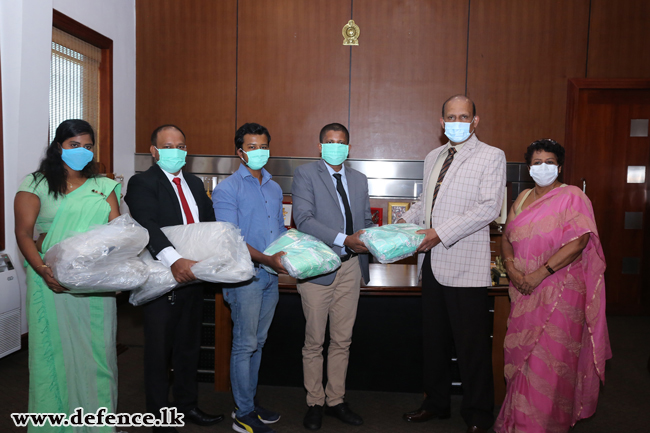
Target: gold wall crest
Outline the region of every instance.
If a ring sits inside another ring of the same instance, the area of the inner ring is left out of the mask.
[[[347,24],[343,27],[342,32],[344,39],[343,45],[350,46],[359,46],[358,39],[360,32],[359,27],[355,24],[354,20],[349,20]]]

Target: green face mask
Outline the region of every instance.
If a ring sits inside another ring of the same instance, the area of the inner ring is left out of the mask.
[[[186,159],[187,152],[179,149],[158,149],[159,157],[157,163],[161,169],[171,174],[178,173],[186,163],[185,159]]]
[[[253,170],[258,170],[265,166],[268,161],[271,152],[267,149],[257,149],[247,152],[241,151],[246,154],[248,158],[248,162],[247,166]]]
[[[348,157],[349,147],[347,144],[335,143],[321,143],[322,148],[321,152],[322,154],[322,158],[329,164],[333,166],[337,166],[342,164]]]

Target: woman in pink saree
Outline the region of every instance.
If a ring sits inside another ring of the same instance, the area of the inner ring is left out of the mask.
[[[564,161],[564,148],[553,140],[546,139],[533,142],[527,149],[526,160],[536,186],[521,193],[511,208],[502,242],[502,253],[511,282],[509,292],[512,304],[504,346],[507,393],[494,428],[496,432],[566,432],[579,420],[592,416],[596,410],[600,381],[604,382],[605,360],[612,358],[605,316],[605,289],[604,280],[605,262],[595,222],[591,202],[579,188],[562,184],[556,180]]]

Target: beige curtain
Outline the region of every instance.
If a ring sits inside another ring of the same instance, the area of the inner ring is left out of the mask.
[[[53,27],[50,96],[50,141],[54,138],[57,126],[63,121],[69,119],[82,119],[88,121],[94,129],[96,139],[95,154],[98,154],[100,144],[98,139],[99,135],[99,91],[100,79],[99,70],[101,59],[101,49],[85,42],[71,35]]]

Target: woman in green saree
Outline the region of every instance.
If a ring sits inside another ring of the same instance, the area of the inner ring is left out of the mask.
[[[116,307],[114,295],[72,295],[54,279],[52,271],[43,261],[44,254],[51,246],[76,233],[84,232],[99,224],[105,224],[119,215],[120,184],[105,177],[98,177],[96,163],[93,159],[94,133],[90,125],[82,120],[68,120],[61,123],[37,171],[27,176],[19,188],[15,198],[15,232],[18,245],[27,262],[27,316],[29,328],[29,413],[62,413],[71,414],[80,406],[85,413],[94,412],[103,407],[114,414],[117,401],[117,369],[115,336],[116,328]],[[47,422],[45,427],[30,426],[28,431],[51,432],[113,432],[113,427],[52,427]],[[35,228],[39,235],[35,243],[34,238]]]

